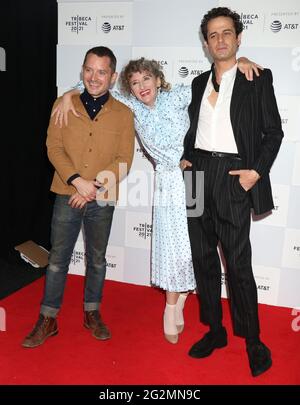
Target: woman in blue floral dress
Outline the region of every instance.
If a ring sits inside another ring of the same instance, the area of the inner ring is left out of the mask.
[[[182,311],[187,292],[195,289],[195,284],[190,244],[188,232],[185,195],[185,187],[181,170],[179,166],[180,160],[183,153],[183,140],[189,126],[189,119],[187,110],[191,97],[191,86],[176,85],[172,90],[165,80],[161,67],[156,61],[141,59],[130,61],[124,68],[121,74],[121,84],[123,97],[116,96],[121,101],[128,105],[134,112],[135,118],[135,128],[144,147],[155,163],[155,179],[153,205],[153,219],[151,261],[151,280],[153,285],[166,290],[166,305],[164,313],[164,333],[167,340],[172,343],[176,343],[178,339],[178,333],[182,331],[184,322],[183,320]]]

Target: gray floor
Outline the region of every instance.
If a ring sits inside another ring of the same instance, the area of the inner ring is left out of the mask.
[[[20,257],[18,252],[12,251],[6,259],[0,258],[0,300],[25,286],[29,284],[35,280],[45,275],[45,269],[35,268],[23,261]]]

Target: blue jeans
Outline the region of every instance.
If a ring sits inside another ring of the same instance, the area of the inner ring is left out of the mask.
[[[82,224],[85,242],[86,262],[86,270],[84,296],[84,310],[88,311],[97,310],[101,301],[103,286],[106,273],[106,261],[105,257],[113,216],[114,206],[99,206],[96,201],[88,202],[83,209],[72,208],[67,204],[70,196],[62,195],[57,195],[55,201],[51,227],[51,241],[52,247],[50,253],[46,276],[45,290],[40,312],[45,316],[55,317],[61,307],[67,274],[73,250],[79,234]]]

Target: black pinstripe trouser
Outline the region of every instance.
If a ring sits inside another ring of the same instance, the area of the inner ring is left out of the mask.
[[[246,337],[256,337],[259,333],[259,327],[256,283],[254,279],[251,262],[251,246],[249,237],[250,229],[250,201],[248,193],[242,188],[239,182],[239,176],[232,176],[228,174],[229,170],[242,169],[243,165],[241,160],[228,157],[212,157],[195,152],[192,160],[193,170],[204,171],[204,211],[201,217],[189,217],[188,222],[195,275],[200,301],[200,309],[201,321],[215,329],[221,325],[222,319],[221,294],[221,268],[217,247],[220,242],[226,262],[227,281],[234,332],[238,335]]]

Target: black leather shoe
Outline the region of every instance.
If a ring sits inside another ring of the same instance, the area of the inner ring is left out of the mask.
[[[221,348],[227,346],[227,334],[226,330],[223,326],[219,332],[215,333],[209,332],[205,334],[203,338],[194,344],[191,348],[189,352],[189,356],[196,358],[203,358],[208,356],[217,348]]]
[[[259,342],[259,343],[251,345],[247,345],[247,352],[249,360],[249,363],[252,375],[254,377],[258,376],[266,371],[272,366],[271,351],[261,342]]]

